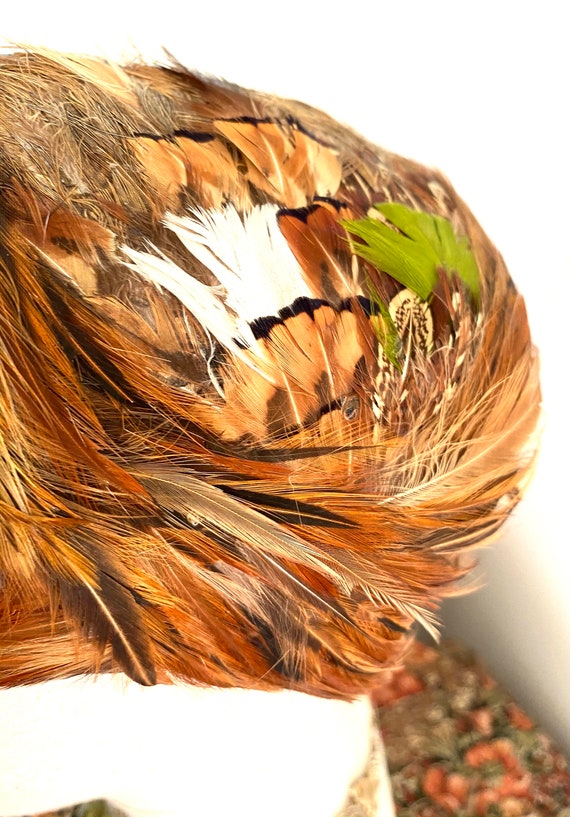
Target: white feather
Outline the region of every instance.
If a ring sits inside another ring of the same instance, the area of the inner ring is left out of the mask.
[[[278,225],[276,216],[279,209],[276,205],[259,205],[242,216],[232,204],[221,210],[194,210],[191,217],[180,217],[170,214],[166,216],[165,223],[179,238],[190,252],[211,270],[226,291],[225,304],[240,317],[248,321],[267,316],[276,316],[280,310],[294,302],[296,298],[313,296],[303,276],[302,271]]]
[[[179,217],[169,213],[164,223],[179,237],[190,253],[210,270],[219,282],[216,286],[207,286],[161,253],[143,253],[124,245],[121,249],[130,261],[127,266],[155,285],[168,291],[178,299],[207,331],[220,343],[270,382],[274,382],[273,364],[253,334],[250,323],[259,317],[277,316],[280,309],[293,303],[297,298],[312,296],[298,263],[279,229],[276,217],[279,208],[273,205],[259,205],[243,216],[231,204],[221,210],[194,210],[192,216]]]
[[[249,324],[227,310],[224,301],[224,290],[220,287],[210,287],[201,283],[171,260],[148,253],[143,253],[124,246],[120,249],[132,262],[129,267],[157,286],[167,290],[179,300],[196,318],[200,323],[214,335],[221,344],[235,351],[239,348],[236,340],[249,347],[256,341]]]
[[[207,286],[162,254],[144,253],[123,245],[122,251],[131,261],[126,265],[155,285],[168,291],[182,303],[204,328],[224,346],[271,382],[275,380],[272,365],[253,333],[249,322],[261,317],[277,316],[280,309],[293,303],[296,298],[312,296],[298,263],[278,227],[276,216],[279,208],[273,205],[262,205],[241,216],[232,204],[221,210],[194,210],[192,216],[180,217],[170,214],[165,219],[165,225],[178,236],[190,253],[210,270],[220,283],[216,286]]]

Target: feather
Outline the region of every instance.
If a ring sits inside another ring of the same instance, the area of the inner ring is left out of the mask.
[[[0,582],[0,685],[13,685],[94,672],[124,671],[142,685],[182,678],[191,683],[271,689],[289,688],[346,699],[368,691],[403,654],[417,624],[436,634],[441,599],[463,590],[476,547],[492,538],[520,499],[536,457],[540,396],[538,365],[523,303],[499,254],[453,189],[439,174],[374,146],[316,110],[197,76],[180,67],[126,66],[39,50],[0,57]]]
[[[331,196],[335,194],[341,179],[341,167],[335,152],[327,145],[320,143],[290,120],[282,123],[260,119],[243,119],[239,120],[219,120],[214,123],[217,130],[243,154],[250,183],[287,207],[303,206],[315,196]]]
[[[337,307],[338,302],[361,293],[358,280],[351,279],[347,272],[356,269],[347,242],[347,233],[341,223],[341,219],[350,220],[351,214],[347,206],[335,201],[320,200],[308,207],[297,209],[281,209],[278,214],[279,226],[312,288]]]

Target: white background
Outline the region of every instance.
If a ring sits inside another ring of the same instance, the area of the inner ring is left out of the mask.
[[[471,598],[450,602],[445,609],[446,631],[460,636],[476,647],[515,696],[570,752],[570,535],[566,516],[570,501],[568,426],[570,226],[569,26],[563,2],[398,2],[347,0],[225,3],[100,1],[68,2],[23,0],[0,13],[0,35],[10,40],[119,58],[139,52],[146,57],[160,59],[162,45],[188,66],[242,84],[315,104],[387,148],[443,169],[503,253],[515,280],[526,295],[534,336],[541,350],[545,409],[543,450],[533,487],[500,541],[480,559],[487,587]]]

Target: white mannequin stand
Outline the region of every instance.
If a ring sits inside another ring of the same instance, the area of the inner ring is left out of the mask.
[[[0,691],[0,817],[18,817],[103,797],[132,817],[334,817],[342,809],[351,783],[363,772],[370,753],[373,714],[367,698],[350,703],[321,699],[290,691],[274,693],[181,686],[140,687],[123,676],[105,676],[52,682]],[[382,758],[379,817],[394,817],[389,782]]]

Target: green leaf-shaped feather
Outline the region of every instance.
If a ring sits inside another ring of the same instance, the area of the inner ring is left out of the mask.
[[[354,252],[425,300],[429,298],[437,282],[437,269],[444,269],[450,276],[455,273],[468,289],[476,302],[479,295],[479,275],[476,263],[466,238],[457,238],[449,221],[441,217],[413,210],[399,203],[384,203],[374,205],[388,223],[369,216],[362,219],[342,222],[348,232],[361,239],[364,243],[352,242]]]

